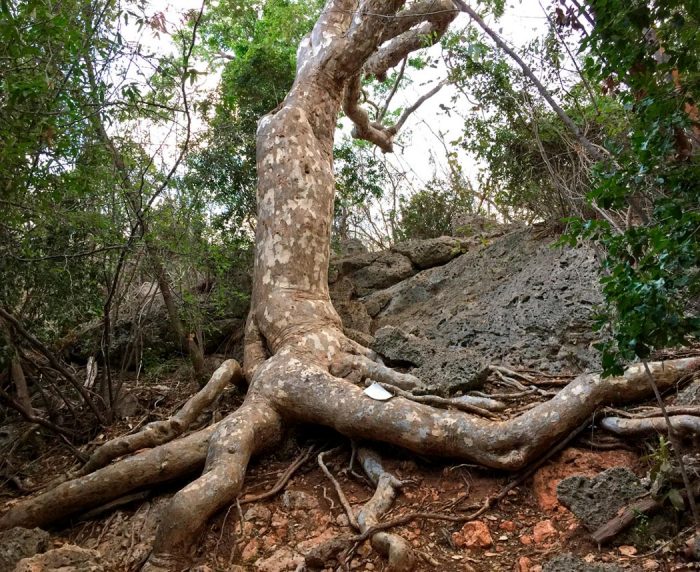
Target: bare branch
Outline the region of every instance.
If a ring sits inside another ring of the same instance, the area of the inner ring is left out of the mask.
[[[382,39],[383,46],[368,58],[363,68],[365,75],[374,75],[377,79],[384,80],[387,71],[398,64],[412,52],[417,50],[435,45],[442,37],[450,24],[458,14],[450,0],[442,0],[438,2],[434,1],[429,3],[433,9],[429,10],[426,3],[415,4],[398,14],[396,18],[385,31],[385,35]],[[401,18],[401,14],[407,15]]]
[[[421,23],[427,21],[435,21],[448,17],[450,22],[459,12],[451,0],[424,0],[415,2],[398,12],[385,28],[381,40],[382,44],[400,35]]]
[[[0,306],[0,316],[12,325],[13,329],[32,346],[46,357],[52,367],[62,374],[80,394],[100,424],[105,424],[106,420],[91,397],[86,388],[62,365],[48,348],[23,327],[23,326],[15,316]]]
[[[369,115],[359,104],[359,98],[361,94],[360,83],[360,76],[356,75],[350,81],[346,87],[344,98],[343,107],[346,114],[353,122],[355,126],[352,133],[352,137],[366,140],[375,144],[386,153],[393,151],[393,138],[403,126],[410,115],[416,111],[422,104],[436,94],[447,82],[444,80],[418,99],[414,104],[405,109],[398,121],[394,125],[384,126],[377,122],[370,122]]]
[[[404,110],[404,111],[398,122],[394,126],[396,132],[400,131],[409,116],[417,110],[422,104],[440,91],[443,86],[447,84],[447,80],[442,80],[428,92],[416,100],[414,104]]]
[[[381,111],[380,112],[377,117],[377,121],[381,122],[385,116],[388,110],[388,108],[404,76],[405,69],[407,62],[408,58],[406,56],[403,60],[399,71],[393,86],[385,101]]]

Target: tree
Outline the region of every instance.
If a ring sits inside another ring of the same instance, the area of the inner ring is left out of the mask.
[[[335,187],[333,172],[333,142],[337,116],[342,109],[355,125],[355,134],[390,153],[397,126],[372,123],[360,104],[362,79],[382,76],[413,51],[439,40],[457,13],[450,0],[417,0],[408,4],[398,0],[364,0],[358,7],[346,0],[329,0],[311,32],[300,45],[294,83],[281,105],[260,120],[257,134],[258,210],[252,304],[245,335],[244,370],[249,386],[244,405],[219,423],[167,444],[157,437],[148,442],[158,446],[57,486],[10,509],[0,520],[0,529],[15,525],[36,526],[133,489],[180,476],[205,466],[201,476],[174,495],[163,517],[146,570],[180,570],[209,517],[228,504],[239,494],[249,459],[281,441],[283,427],[294,422],[323,424],[353,438],[385,441],[417,453],[468,459],[489,467],[512,470],[522,467],[587,420],[599,403],[646,396],[647,388],[641,368],[631,368],[626,377],[608,381],[590,375],[577,378],[553,399],[505,422],[489,421],[472,412],[439,409],[410,399],[409,389],[421,389],[422,382],[409,374],[398,373],[373,360],[373,353],[345,335],[340,319],[330,301],[327,282]],[[388,556],[391,570],[409,570],[414,562],[410,545],[398,536],[370,528],[377,520],[376,512],[358,521],[359,530],[369,535],[375,548]],[[352,380],[359,375],[402,388],[402,396],[383,402],[370,400]],[[685,372],[700,367],[700,358],[689,358],[653,367],[661,386],[667,386]],[[384,511],[390,506],[397,484],[380,471],[373,472]],[[221,373],[203,389],[202,398],[211,399]],[[377,458],[364,449],[362,456],[369,466]],[[136,450],[127,441],[117,455]],[[238,369],[228,364],[231,377]]]
[[[584,18],[594,27],[581,42],[581,48],[587,50],[586,70],[590,77],[604,86],[607,97],[628,111],[625,138],[606,141],[612,160],[600,162],[596,167],[589,199],[608,209],[616,209],[627,214],[625,223],[616,227],[605,221],[575,221],[573,233],[598,239],[605,248],[603,290],[606,302],[599,326],[610,335],[603,347],[603,366],[608,373],[619,373],[624,362],[637,357],[646,359],[653,350],[686,344],[700,337],[700,317],[693,303],[700,292],[700,225],[698,176],[700,172],[700,127],[696,103],[700,80],[698,69],[700,46],[697,35],[699,7],[697,0],[676,0],[659,4],[643,1],[606,3],[590,0],[582,7],[568,7],[569,23]]]

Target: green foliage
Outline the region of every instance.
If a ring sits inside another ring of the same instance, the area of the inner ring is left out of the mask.
[[[95,6],[101,10],[86,18],[88,4],[78,1],[61,2],[60,6],[48,1],[3,2],[0,8],[0,124],[0,204],[3,214],[0,230],[0,273],[6,278],[0,285],[0,302],[35,319],[39,332],[54,335],[66,325],[91,319],[100,312],[103,269],[86,263],[81,253],[112,246],[119,238],[120,228],[109,213],[111,172],[106,168],[108,159],[102,147],[96,144],[86,112],[88,83],[84,67],[80,65],[86,50],[86,27],[94,27],[92,50],[99,53],[108,48],[103,34],[105,24],[117,17],[117,12],[108,5]],[[104,94],[93,93],[98,103]]]
[[[475,102],[465,114],[464,135],[454,142],[478,160],[482,167],[476,176],[480,191],[499,211],[503,219],[554,220],[573,215],[589,215],[591,211],[584,199],[590,183],[590,174],[585,162],[581,161],[577,144],[559,118],[539,96],[522,73],[506,55],[496,50],[473,28],[450,36],[444,42],[452,81]],[[606,137],[619,137],[624,120],[622,107],[602,98],[593,99],[580,83],[561,95],[566,113],[586,131],[589,138],[601,142]],[[554,41],[556,37],[550,34],[542,40],[532,40],[523,57],[530,60],[539,77],[548,83],[558,82],[561,46]]]
[[[581,45],[587,51],[586,70],[594,79],[614,87],[608,95],[626,109],[628,121],[625,138],[607,142],[612,159],[596,166],[590,199],[603,209],[625,209],[632,224],[617,229],[607,221],[580,221],[572,226],[572,234],[597,238],[606,249],[605,276],[602,281],[606,304],[599,326],[611,336],[602,346],[605,373],[620,372],[622,362],[638,357],[647,358],[653,349],[683,345],[700,336],[700,319],[692,305],[700,293],[700,202],[697,110],[694,97],[700,87],[700,43],[698,33],[700,6],[696,0],[654,3],[637,0],[630,2],[614,2],[593,0],[588,6],[596,14],[596,26]]]
[[[310,31],[320,9],[320,3],[315,0],[292,2],[288,0],[270,0],[263,2],[232,2],[227,0],[220,2],[207,11],[202,27],[204,46],[202,50],[206,57],[215,60],[225,53],[226,59],[218,95],[204,107],[206,111],[213,107],[213,116],[209,118],[207,131],[198,143],[198,151],[188,159],[187,185],[207,193],[211,200],[223,207],[223,211],[216,217],[218,226],[234,232],[240,231],[242,224],[251,222],[255,214],[256,171],[255,166],[255,136],[258,120],[278,105],[291,86],[294,79],[296,63],[296,49],[303,36]]]
[[[334,231],[340,238],[347,238],[350,220],[356,208],[370,200],[381,198],[388,181],[387,175],[383,163],[372,154],[373,146],[363,141],[354,141],[346,137],[334,148],[334,164],[336,183],[336,192],[334,210]]]
[[[400,221],[397,240],[434,238],[440,236],[453,234],[453,223],[455,215],[463,213],[471,213],[473,209],[473,194],[464,190],[454,189],[444,185],[443,181],[435,179],[424,188],[412,195],[407,199],[402,199],[400,205]]]
[[[103,320],[106,301],[112,299],[113,322],[118,320],[125,289],[153,279],[149,265],[144,263],[144,234],[164,261],[174,285],[186,327],[194,328],[209,318],[189,289],[197,286],[197,277],[210,275],[213,282],[227,274],[215,258],[237,261],[235,254],[223,255],[224,248],[245,250],[248,244],[222,239],[209,228],[208,207],[202,194],[169,177],[172,154],[157,158],[152,154],[154,145],[138,129],[171,124],[182,102],[181,86],[197,76],[183,55],[193,36],[186,31],[172,31],[176,54],[156,55],[122,39],[121,26],[126,21],[157,30],[164,25],[154,17],[148,19],[140,2],[127,2],[117,7],[110,0],[71,0],[60,3],[38,0],[30,2],[5,2],[0,5],[0,198],[3,214],[0,223],[0,271],[7,279],[0,281],[0,304],[16,314],[35,336],[50,343],[79,326]]]

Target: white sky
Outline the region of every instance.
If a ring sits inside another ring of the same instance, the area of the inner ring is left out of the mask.
[[[456,90],[448,85],[432,98],[424,103],[407,122],[406,126],[411,132],[412,136],[408,145],[402,150],[396,150],[396,164],[413,170],[418,184],[428,182],[436,169],[439,173],[445,169],[444,151],[442,145],[436,138],[436,134],[442,134],[448,143],[456,139],[462,134],[463,124],[458,113],[467,114],[471,104],[461,96],[455,113],[448,117],[440,108],[441,103],[451,109],[455,105],[450,101]],[[538,0],[522,0],[508,3],[504,14],[496,23],[492,17],[485,20],[512,47],[519,48],[546,32],[548,23]],[[411,105],[415,100],[430,89],[431,83],[425,84],[420,76],[416,76],[416,82],[398,94],[397,101],[403,106]],[[467,176],[477,168],[474,162],[465,153],[460,153],[460,162]],[[453,24],[452,28],[465,27],[469,20],[467,14],[461,14]],[[446,74],[446,69],[430,70],[437,80],[444,78]],[[430,164],[431,151],[436,164]],[[435,47],[434,52],[439,54],[439,48]],[[459,108],[460,100],[463,108]]]

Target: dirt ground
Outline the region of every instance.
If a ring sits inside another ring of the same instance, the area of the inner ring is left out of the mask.
[[[471,514],[515,479],[519,484],[476,519],[463,524],[436,519],[419,518],[391,530],[411,542],[419,558],[417,570],[538,572],[551,557],[569,551],[589,563],[611,563],[628,570],[670,571],[700,569],[684,560],[680,550],[688,536],[683,531],[671,538],[647,538],[642,544],[597,547],[572,513],[558,503],[555,488],[560,479],[574,474],[593,475],[609,467],[626,466],[642,477],[649,470],[649,461],[643,458],[644,448],[635,449],[586,430],[568,447],[526,477],[487,470],[473,465],[418,457],[379,446],[386,469],[406,483],[400,496],[385,521],[419,511],[454,516]],[[334,538],[354,535],[334,488],[317,463],[317,452],[333,450],[325,455],[327,467],[338,482],[356,513],[374,492],[356,463],[350,468],[351,443],[331,431],[316,427],[296,429],[283,447],[251,462],[241,500],[216,516],[199,545],[197,572],[257,570],[267,572],[298,570],[308,552]],[[136,571],[146,559],[166,500],[182,485],[182,481],[133,495],[51,529],[53,546],[69,543],[100,551],[106,570]],[[168,385],[156,382],[131,389],[139,410],[94,439],[95,443],[135,429],[149,421],[167,416],[181,405],[189,388],[185,382]],[[74,463],[64,448],[47,440],[42,456],[17,468],[23,486],[39,485],[62,473]],[[364,540],[339,556],[340,562],[329,561],[327,570],[384,571],[387,562]],[[276,495],[256,502],[245,502],[249,497],[270,490],[295,460],[311,448],[311,454]],[[242,401],[242,395],[233,387],[201,424],[220,418]],[[17,481],[6,479],[0,490],[0,503],[6,506],[18,499]],[[504,415],[510,415],[531,405],[532,395],[511,403]]]

